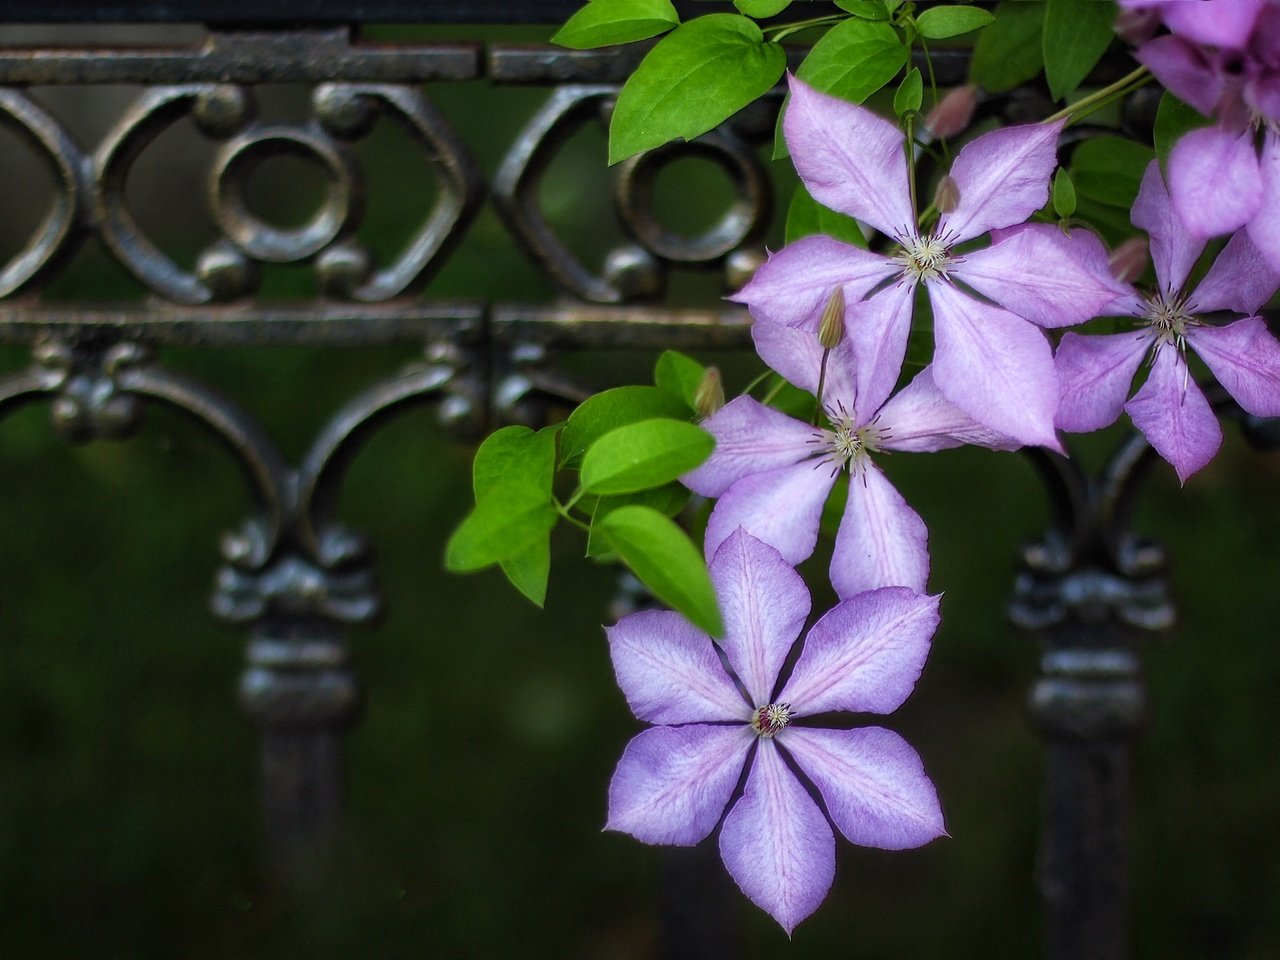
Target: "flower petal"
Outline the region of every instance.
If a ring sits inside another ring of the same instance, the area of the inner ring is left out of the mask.
[[[1077,229],[1067,236],[1054,224],[1030,224],[1012,229],[1005,238],[987,248],[968,252],[949,273],[1012,313],[1043,327],[1054,328],[1074,325],[1114,311],[1114,305],[1132,300],[1133,289],[1115,279],[1110,272],[1106,252],[1098,238],[1088,230]]]
[[[1144,44],[1134,53],[1135,59],[1146,66],[1166,88],[1206,116],[1212,115],[1222,96],[1224,87],[1221,74],[1215,70],[1203,51],[1196,45],[1176,36],[1166,35],[1151,40]]]
[[[1273,270],[1280,270],[1280,137],[1273,133],[1267,133],[1264,139],[1259,165],[1263,186],[1262,200],[1257,214],[1247,225],[1249,237],[1270,265]]]
[[[1158,349],[1147,381],[1125,407],[1133,422],[1160,455],[1173,465],[1182,483],[1211,460],[1221,445],[1222,437],[1220,426],[1200,388],[1190,376],[1186,363],[1175,345],[1167,344]]]
[[[916,751],[896,733],[875,727],[846,730],[813,729],[792,726],[778,733],[778,740],[793,756],[800,767],[818,788],[837,827],[852,843],[892,850],[908,849],[922,845],[946,833],[937,793]]]
[[[728,298],[747,305],[753,317],[768,322],[801,327],[816,335],[824,308],[833,291],[838,287],[843,289],[847,304],[859,300],[878,283],[892,275],[898,268],[890,258],[823,236],[811,236],[797,240],[771,256],[756,272],[751,281]]]
[[[773,917],[789,935],[797,924],[814,912],[828,894],[835,875],[835,839],[828,822],[810,796],[784,762],[775,743],[763,738],[742,796],[725,819],[719,841],[720,853],[729,872],[747,897]]]
[[[1168,159],[1169,191],[1175,209],[1183,225],[1191,234],[1203,238],[1232,232],[1250,221],[1261,207],[1264,188],[1251,131],[1237,135],[1214,126],[1189,131],[1175,145]]]
[[[949,174],[959,191],[959,202],[954,211],[943,215],[937,229],[938,235],[947,235],[952,244],[976,237],[992,229],[1022,223],[1048,201],[1050,177],[1057,164],[1056,147],[1064,122],[1050,124],[1041,123],[1002,128],[980,136],[965,146],[957,156]]]
[[[1218,47],[1238,49],[1245,46],[1267,0],[1202,0],[1196,3],[1170,2],[1163,5],[1164,22],[1175,33],[1197,43]]]
[[[1246,411],[1256,416],[1269,417],[1280,416],[1280,345],[1260,317],[1250,317],[1222,327],[1203,326],[1186,330],[1186,339],[1201,357],[1219,382]]]
[[[913,312],[915,284],[899,283],[889,287],[869,299],[850,306],[847,316],[846,335],[854,357],[856,396],[846,406],[855,412],[855,419],[860,425],[873,417],[890,395],[900,376],[906,352]]]
[[[921,370],[911,382],[886,403],[877,417],[876,426],[882,433],[881,447],[892,451],[933,452],[966,444],[972,444],[1000,450],[1018,449],[1020,443],[979,423],[944,397],[934,383],[932,365]]]
[[[1256,313],[1267,302],[1280,286],[1280,275],[1270,265],[1257,248],[1246,230],[1240,230],[1232,236],[1192,295],[1192,308],[1197,312],[1211,312],[1225,309],[1248,315]]]
[[[692,846],[710,834],[720,820],[738,782],[747,753],[755,736],[748,724],[722,726],[696,724],[678,727],[660,726],[643,731],[629,742],[610,782],[608,819],[605,829],[628,833],[645,843]]]
[[[1068,332],[1060,342],[1055,358],[1059,379],[1060,396],[1056,421],[1057,427],[1070,432],[1090,432],[1108,426],[1118,418],[1123,410],[1135,374],[1154,336],[1150,329],[1114,335],[1083,336]]]
[[[724,619],[725,629],[721,646],[756,707],[769,704],[783,662],[798,638],[811,609],[810,594],[803,580],[775,549],[749,535],[739,528],[719,547],[710,565],[710,572]]]
[[[830,577],[838,596],[844,599],[864,591],[886,586],[905,586],[920,593],[924,590],[929,571],[928,532],[922,520],[875,465],[869,462],[850,480],[847,506],[838,528],[830,568]]]
[[[938,612],[940,597],[918,594],[905,587],[893,586],[862,593],[838,604],[813,626],[804,641],[803,651],[778,699],[791,704],[794,715],[810,715],[833,710],[890,714],[909,696],[928,656],[931,639],[940,619]]]
[[[794,166],[813,197],[823,205],[868,223],[884,234],[895,237],[912,228],[915,222],[908,190],[904,137],[899,128],[866,109],[817,91],[792,76],[789,87],[790,96],[782,125]]]
[[[606,631],[617,681],[636,717],[647,722],[669,724],[743,719],[749,712],[749,708],[723,666],[710,637],[673,611],[647,610],[628,615]]]
[[[1183,225],[1175,211],[1157,161],[1152,160],[1146,169],[1132,211],[1132,223],[1149,234],[1151,255],[1157,279],[1162,292],[1176,293],[1182,289],[1192,268],[1205,246],[1204,240],[1191,235]]]
[[[709,519],[704,546],[708,559],[714,556],[720,545],[739,527],[778,550],[789,564],[797,564],[812,554],[816,544],[822,507],[835,481],[836,470],[828,463],[812,460],[747,476],[735,483],[718,501]]]
[[[1052,424],[1058,401],[1058,387],[1050,347],[1042,331],[1003,309],[976,301],[947,283],[933,282],[928,285],[934,308],[935,333],[934,380],[945,397],[982,424],[1024,444],[1059,448]]]
[[[789,382],[811,393],[817,394],[822,366],[823,348],[815,332],[806,329],[786,327],[770,323],[758,322],[752,325],[752,336],[758,354],[765,363]],[[838,401],[852,407],[855,377],[853,349],[847,336],[831,353],[828,358],[823,401],[829,407]]]
[[[746,476],[796,463],[812,454],[816,448],[813,440],[820,435],[816,428],[761,404],[753,398],[744,396],[736,398],[701,424],[717,441],[711,457],[698,468],[682,476],[681,481],[694,492],[707,497],[719,497],[731,486]]]

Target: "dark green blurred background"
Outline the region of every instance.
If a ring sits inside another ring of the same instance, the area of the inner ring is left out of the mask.
[[[378,575],[390,609],[384,625],[353,636],[357,668],[368,692],[368,714],[350,739],[350,831],[346,870],[329,891],[298,903],[270,895],[260,868],[254,734],[234,705],[244,637],[206,613],[220,531],[240,522],[249,506],[237,470],[207,436],[160,410],[134,440],[71,449],[55,440],[42,405],[9,419],[0,438],[0,948],[6,958],[141,958],[658,957],[661,851],[602,830],[608,777],[628,738],[639,730],[614,683],[601,628],[617,574],[582,561],[577,537],[559,538],[546,611],[528,605],[494,572],[459,578],[442,571],[442,544],[469,504],[469,447],[449,440],[425,411],[385,428],[356,463],[346,488],[345,518],[379,546]],[[968,958],[1035,956],[1039,924],[1033,878],[1042,757],[1022,709],[1037,653],[1003,618],[1018,544],[1035,537],[1047,518],[1037,479],[1019,456],[962,450],[930,457],[893,457],[885,467],[931,528],[935,589],[947,593],[934,653],[915,697],[887,723],[918,747],[941,792],[951,838],[895,855],[842,845],[831,898],[788,944],[777,926],[735,893],[732,902],[750,957]],[[1280,762],[1278,458],[1251,453],[1231,432],[1221,457],[1180,492],[1171,469],[1156,468],[1138,524],[1169,542],[1182,618],[1175,635],[1148,648],[1153,724],[1138,751],[1134,813],[1135,944],[1137,957],[1273,958],[1280,940]],[[164,352],[164,362],[220,386],[261,418],[293,459],[342,401],[414,356],[407,348],[346,353],[264,349]],[[131,187],[140,218],[176,258],[189,262],[213,234],[198,198],[207,148],[186,128],[141,162]],[[486,209],[427,295],[542,303],[556,297]],[[600,132],[585,131],[558,160],[542,192],[548,214],[586,255],[597,257],[615,238]],[[386,259],[429,205],[420,158],[381,128],[367,145],[371,207],[362,237]],[[430,90],[490,175],[544,91],[462,83]],[[6,213],[0,232],[0,257],[9,257],[37,221],[51,184],[0,130]],[[711,164],[686,160],[659,188],[672,224],[691,230],[714,219],[730,192]],[[34,91],[92,145],[136,91]],[[86,249],[48,299],[136,298],[139,287],[97,249]],[[318,184],[307,170],[284,163],[255,186],[254,207],[284,222],[306,215]],[[595,354],[565,362],[600,386],[645,377],[653,356]],[[673,300],[706,304],[718,293],[714,278],[690,273],[675,279]],[[309,296],[307,271],[280,267],[267,274],[270,295]],[[266,107],[282,116],[304,116],[306,91],[284,89]],[[747,358],[701,357],[727,364],[733,389],[751,375]],[[1096,460],[1116,438],[1104,435],[1084,445]],[[24,350],[4,350],[4,370],[27,363]],[[542,41],[548,31],[531,29],[501,36]],[[780,209],[792,180],[779,164]]]

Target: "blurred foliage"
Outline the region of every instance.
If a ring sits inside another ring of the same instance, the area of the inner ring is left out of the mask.
[[[345,518],[379,545],[377,575],[390,604],[385,624],[352,637],[357,668],[368,693],[367,716],[350,737],[351,810],[342,875],[308,899],[287,900],[266,887],[258,848],[255,737],[234,703],[244,637],[206,613],[220,531],[239,523],[248,505],[238,472],[206,434],[160,410],[134,440],[69,449],[55,440],[42,405],[10,417],[1,431],[0,637],[0,947],[6,957],[221,960],[225,958],[504,957],[646,958],[661,955],[660,876],[668,853],[601,830],[608,777],[628,738],[639,730],[614,683],[601,628],[617,574],[579,558],[580,539],[557,539],[546,612],[518,600],[496,570],[461,578],[443,573],[442,545],[469,503],[469,448],[445,438],[428,411],[411,414],[380,432],[354,466],[346,488]],[[916,744],[940,789],[951,837],[916,851],[892,854],[840,844],[837,882],[828,903],[787,942],[775,924],[734,892],[729,900],[746,938],[744,957],[974,958],[1035,956],[1038,941],[1035,854],[1043,755],[1023,713],[1037,652],[1003,620],[1016,551],[1047,519],[1036,477],[1020,457],[964,449],[928,457],[893,456],[885,468],[931,528],[934,589],[947,592],[934,654],[916,694],[887,724]],[[1139,527],[1168,541],[1183,618],[1175,635],[1148,648],[1153,721],[1137,752],[1133,817],[1136,957],[1265,958],[1280,940],[1280,842],[1271,824],[1280,799],[1275,743],[1280,701],[1275,695],[1280,460],[1248,451],[1231,430],[1222,456],[1184,489],[1158,464],[1139,515]],[[165,352],[164,362],[221,386],[260,417],[293,458],[340,402],[412,356],[395,348],[342,353],[265,349]],[[427,294],[545,301],[554,294],[487,211]],[[490,174],[542,92],[462,83],[431,90]],[[603,136],[582,135],[548,178],[543,199],[589,250],[608,203]],[[104,258],[89,251],[58,298],[121,297],[132,285]],[[592,353],[565,362],[600,386],[647,379],[654,357]],[[372,201],[369,236],[403,235],[416,207]],[[754,372],[748,357],[709,356],[738,390]],[[706,303],[714,284],[692,273],[674,295]],[[383,162],[411,198],[418,182],[390,151]],[[724,196],[722,184],[700,184],[689,167],[684,198]],[[1115,433],[1083,442],[1084,456],[1099,463]],[[4,351],[6,370],[26,363],[24,351]],[[695,218],[698,204],[676,196],[671,204]],[[296,292],[283,269],[272,292]],[[808,564],[820,583],[826,559]]]

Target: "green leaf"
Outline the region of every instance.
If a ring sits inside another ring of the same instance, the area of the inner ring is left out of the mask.
[[[1169,92],[1165,92],[1160,101],[1154,125],[1154,142],[1156,153],[1163,168],[1167,163],[1168,157],[1176,141],[1191,130],[1209,125],[1212,121],[1201,114],[1195,109]]]
[[[916,18],[916,25],[921,35],[927,39],[946,39],[968,33],[988,25],[995,19],[991,12],[978,8],[966,6],[940,6],[927,9]]]
[[[477,502],[503,481],[525,486],[532,491],[539,491],[544,501],[550,504],[555,467],[555,438],[562,425],[558,424],[535,433],[525,426],[509,426],[494,432],[480,445],[473,463],[473,489]],[[499,563],[508,580],[525,596],[541,608],[544,602],[550,569],[550,526],[546,533],[523,549],[501,558]]]
[[[758,19],[763,19],[775,16],[784,10],[791,4],[792,0],[733,0],[735,8],[745,15]]]
[[[856,17],[869,20],[888,20],[889,12],[882,0],[835,0],[836,6]]]
[[[523,595],[541,609],[544,605],[551,564],[550,529],[546,534],[536,539],[527,547],[510,556],[502,558],[498,563],[510,583]]]
[[[562,466],[570,465],[601,436],[621,426],[647,419],[666,417],[680,419],[689,417],[689,410],[681,399],[661,388],[646,386],[624,386],[600,392],[582,403],[567,420],[562,434],[560,456]]]
[[[816,43],[797,71],[796,76],[816,89],[854,103],[860,103],[893,79],[907,62],[909,50],[902,42],[897,32],[888,23],[849,19],[835,25]]]
[[[1076,192],[1070,176],[1065,169],[1059,168],[1055,175],[1052,186],[1052,202],[1054,210],[1058,217],[1062,219],[1070,218],[1074,214],[1076,207]]]
[[[666,32],[679,25],[679,17],[670,0],[593,0],[571,17],[551,39],[553,43],[576,49],[586,49],[647,39]]]
[[[1078,195],[1128,210],[1135,200],[1146,168],[1155,155],[1152,149],[1141,143],[1116,137],[1103,136],[1086,140],[1077,147],[1071,157],[1071,173]]]
[[[685,616],[696,626],[714,636],[722,635],[723,626],[713,586],[700,551],[674,522],[652,508],[632,505],[613,510],[598,525],[601,534],[623,561],[658,599]]]
[[[1098,230],[1109,246],[1113,247],[1135,234],[1135,229],[1130,222],[1129,210],[1101,203],[1080,195],[1077,202],[1076,216],[1087,221],[1090,225]]]
[[[785,228],[785,243],[789,244],[805,236],[824,235],[863,248],[867,247],[866,241],[855,219],[847,215],[833,211],[815,201],[801,182],[796,186],[787,214]]]
[[[898,117],[902,117],[909,113],[919,111],[923,98],[923,83],[920,68],[913,67],[906,75],[895,93],[893,104],[894,112]]]
[[[515,557],[541,537],[545,536],[556,523],[557,513],[549,498],[520,480],[499,482],[489,489],[450,538],[446,546],[445,564],[448,569],[457,572],[477,570],[509,557]]]
[[[585,492],[604,495],[628,493],[668,483],[698,466],[709,456],[714,447],[714,438],[701,427],[683,420],[667,419],[649,419],[618,428],[599,438],[587,451],[582,461],[581,484]]]
[[[621,495],[601,497],[597,499],[593,513],[591,531],[588,536],[587,553],[588,557],[599,557],[612,552],[612,548],[599,533],[595,525],[612,511],[625,506],[639,505],[649,507],[668,517],[673,517],[681,511],[689,501],[690,491],[677,481],[663,486]]]
[[[697,361],[677,351],[667,350],[660,355],[655,365],[654,378],[657,387],[683,400],[691,411],[696,409],[695,403],[696,393],[706,373],[706,367]]]
[[[1055,100],[1064,98],[1076,89],[1102,57],[1115,35],[1113,27],[1117,11],[1112,0],[1047,0],[1042,41],[1046,79],[1052,96]]]
[[[970,81],[993,93],[1008,91],[1029,81],[1039,74],[1044,65],[1041,37],[1045,13],[1045,3],[1020,0],[1004,0],[994,9],[995,21],[979,35],[974,48],[969,75]]]
[[[768,91],[776,83],[786,66],[786,53],[779,43],[765,42],[761,30],[752,20],[734,14],[710,14],[682,24],[651,50],[620,91],[612,117],[609,138],[609,164],[680,138],[692,139],[714,127]]]
[[[473,462],[473,492],[477,501],[501,481],[519,482],[543,493],[550,499],[555,466],[555,438],[562,425],[557,424],[536,433],[525,426],[510,426],[499,429],[485,439],[478,449]]]

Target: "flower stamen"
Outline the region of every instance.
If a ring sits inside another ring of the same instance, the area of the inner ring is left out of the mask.
[[[922,238],[914,235],[906,235],[899,239],[903,247],[894,259],[903,266],[903,277],[918,282],[925,282],[940,278],[947,278],[948,272],[954,262],[949,253],[949,245],[944,237],[932,234]]]
[[[1180,351],[1185,353],[1185,334],[1188,327],[1198,326],[1202,323],[1191,313],[1185,297],[1156,293],[1147,302],[1147,308],[1140,319],[1157,332],[1157,346],[1164,344],[1174,344]]]
[[[750,723],[753,730],[760,736],[764,738],[772,738],[791,722],[791,705],[787,703],[776,703],[762,706],[753,711]]]
[[[845,468],[854,476],[860,473],[870,458],[871,453],[877,451],[885,438],[874,422],[859,427],[851,416],[842,405],[825,411],[832,428],[816,435],[814,440],[825,448],[825,456],[818,462],[832,464],[834,474]]]

